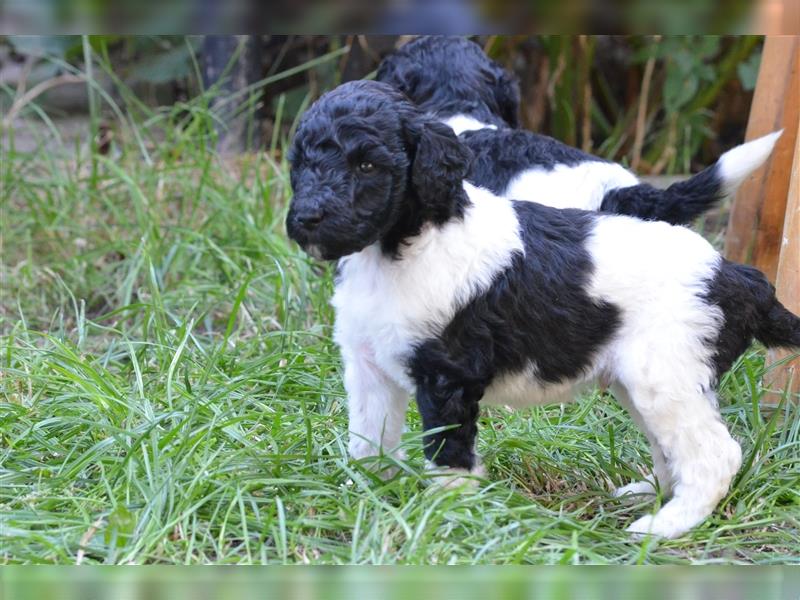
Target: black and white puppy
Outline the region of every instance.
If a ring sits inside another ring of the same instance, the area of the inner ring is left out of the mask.
[[[669,224],[504,199],[464,181],[471,154],[448,127],[426,115],[391,86],[363,80],[344,84],[321,98],[303,116],[291,149],[291,177],[294,193],[287,219],[288,234],[312,255],[339,262],[333,302],[336,312],[335,337],[343,355],[350,422],[350,452],[355,459],[394,449],[399,443],[409,396],[415,393],[425,430],[456,426],[427,436],[425,456],[453,477],[477,473],[481,465],[474,452],[480,402],[521,406],[567,401],[599,379],[607,383],[643,430],[652,446],[655,478],[673,498],[656,513],[634,521],[629,530],[671,537],[680,535],[707,517],[726,491],[741,462],[741,452],[720,418],[714,388],[719,378],[756,337],[767,345],[800,346],[800,321],[776,300],[772,286],[757,270],[725,261],[699,234]],[[621,492],[653,492],[653,480],[627,485]]]
[[[489,58],[477,44],[462,37],[425,36],[413,40],[385,58],[379,66],[377,79],[396,87],[421,108],[451,126],[473,152],[474,158],[467,180],[496,194],[520,200],[531,200],[554,207],[604,211],[677,224],[689,223],[735,190],[743,180],[767,159],[780,133],[775,133],[739,146],[722,155],[718,162],[689,179],[662,190],[641,182],[620,164],[607,161],[564,144],[552,138],[517,129],[520,97],[517,80],[500,65]]]

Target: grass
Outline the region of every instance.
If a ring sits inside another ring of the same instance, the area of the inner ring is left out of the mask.
[[[759,410],[764,354],[755,347],[722,382],[722,415],[745,450],[745,465],[730,493],[710,519],[680,540],[632,542],[622,530],[653,505],[613,499],[607,490],[640,475],[650,462],[645,442],[622,409],[599,392],[577,404],[522,411],[486,410],[481,421],[480,451],[491,474],[477,492],[435,491],[424,484],[417,412],[409,414],[408,459],[394,479],[384,482],[346,456],[346,412],[340,360],[331,338],[331,269],[310,260],[286,239],[283,225],[288,187],[287,170],[278,153],[246,156],[232,164],[213,154],[213,124],[202,97],[187,104],[113,120],[115,140],[108,155],[97,155],[87,144],[64,141],[49,116],[34,105],[27,107],[28,133],[40,137],[36,150],[20,150],[12,132],[5,133],[0,171],[3,240],[0,339],[0,563],[548,563],[800,563],[800,405],[787,402],[771,412]]]

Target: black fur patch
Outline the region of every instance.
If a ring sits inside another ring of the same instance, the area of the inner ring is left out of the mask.
[[[452,36],[424,36],[411,41],[382,60],[375,79],[389,84],[401,91],[419,107],[441,119],[458,114],[467,114],[487,124],[515,127],[519,126],[519,89],[517,79],[497,63],[489,58],[477,44],[465,38]]]
[[[724,322],[717,339],[713,341],[715,349],[713,361],[717,379],[726,372],[740,355],[744,353],[755,337],[768,347],[782,346],[791,347],[800,347],[800,319],[787,310],[776,298],[774,288],[763,273],[753,267],[735,263],[722,259],[714,278],[710,281],[704,299],[708,302],[720,308],[724,317]]]
[[[576,210],[558,210],[533,203],[519,202],[515,205],[525,246],[525,256],[517,253],[511,266],[498,276],[490,288],[461,309],[440,336],[420,344],[410,362],[411,374],[418,386],[417,397],[425,429],[457,424],[458,428],[433,435],[428,441],[426,452],[437,464],[471,467],[478,403],[489,383],[498,376],[522,371],[531,363],[535,366],[537,377],[545,383],[554,383],[577,377],[589,366],[597,350],[608,342],[620,324],[620,312],[614,305],[595,301],[586,292],[594,267],[584,244],[595,218],[593,214]]]
[[[659,189],[644,183],[638,185],[614,189],[607,192],[604,197],[600,209],[601,211],[632,216],[647,220],[661,220],[673,224],[685,224],[694,220],[724,198],[718,166],[715,164],[686,180],[674,184],[665,189]]]
[[[513,178],[525,170],[536,168],[551,170],[560,165],[575,166],[589,161],[608,162],[569,146],[549,137],[518,129],[506,129],[494,130],[489,128],[463,132],[458,138],[473,152],[473,162],[467,178],[471,183],[489,190],[496,194],[502,194],[506,189]],[[568,194],[569,190],[565,188],[564,193]]]

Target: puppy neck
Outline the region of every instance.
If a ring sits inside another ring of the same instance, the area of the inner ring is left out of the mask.
[[[381,254],[385,260],[395,263],[412,260],[416,257],[430,254],[448,256],[455,252],[463,257],[474,254],[491,253],[498,249],[504,252],[511,250],[523,250],[517,217],[511,201],[496,196],[487,190],[475,186],[465,181],[461,188],[464,198],[464,202],[459,213],[446,221],[438,223],[431,221],[424,222],[415,233],[404,238],[393,254],[387,254],[381,243]],[[372,248],[369,253],[374,256],[376,249]]]
[[[454,186],[445,197],[420,198],[416,193],[408,196],[403,204],[403,211],[395,224],[380,240],[380,247],[383,254],[394,261],[400,259],[404,250],[414,243],[415,239],[424,231],[440,228],[451,222],[463,219],[465,212],[472,203],[468,193],[469,189],[476,189],[465,181],[458,185]]]
[[[497,197],[486,190],[465,183],[464,188],[469,200],[462,216],[443,224],[425,223],[415,235],[405,238],[394,255],[388,255],[379,244],[374,244],[340,261],[338,282],[356,277],[360,281],[369,281],[375,284],[407,287],[404,293],[427,281],[438,289],[454,278],[462,283],[452,285],[461,289],[465,282],[481,282],[479,288],[491,281],[498,271],[508,266],[514,253],[525,253],[516,212],[511,201]]]

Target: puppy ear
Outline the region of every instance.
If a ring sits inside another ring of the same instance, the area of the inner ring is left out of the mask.
[[[520,90],[517,77],[495,62],[493,62],[495,81],[493,87],[493,91],[495,99],[500,115],[511,127],[515,128],[519,127]]]
[[[461,143],[450,127],[432,119],[424,118],[414,132],[417,137],[411,175],[412,185],[418,197],[422,200],[424,207],[432,212],[431,216],[437,221],[445,220],[450,217],[456,204],[461,198],[460,190],[464,179],[469,171],[472,155],[468,147]]]
[[[401,91],[405,96],[412,97],[419,78],[416,65],[412,64],[410,65],[399,57],[396,52],[388,55],[379,64],[375,79],[378,81],[386,83]]]

